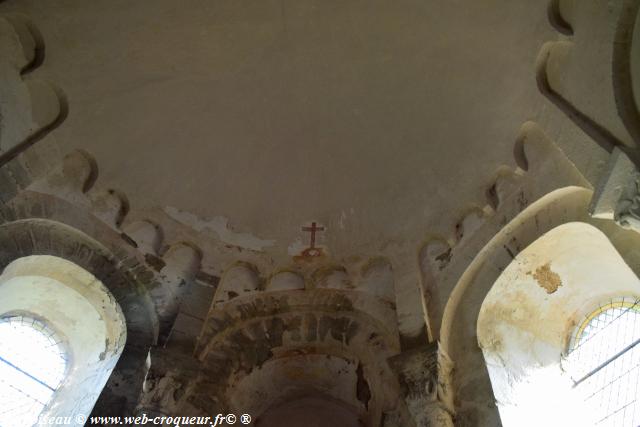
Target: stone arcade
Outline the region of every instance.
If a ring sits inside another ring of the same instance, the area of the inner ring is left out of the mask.
[[[640,425],[640,234],[640,0],[553,0],[245,1],[7,0],[0,2],[0,426],[22,426],[57,418],[79,426],[90,416],[207,417],[248,414],[254,426],[414,427],[567,425],[630,426]],[[45,370],[24,337],[43,340],[52,352]],[[59,376],[46,374],[54,362],[60,365]]]

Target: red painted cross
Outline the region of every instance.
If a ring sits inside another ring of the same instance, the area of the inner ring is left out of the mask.
[[[316,234],[317,231],[323,231],[326,229],[323,227],[318,227],[316,223],[317,222],[312,222],[311,227],[306,226],[308,227],[303,226],[302,229],[303,231],[307,231],[311,232],[311,237],[310,248],[315,248]]]

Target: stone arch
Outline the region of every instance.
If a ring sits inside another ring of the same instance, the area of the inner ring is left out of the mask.
[[[153,307],[141,280],[135,273],[135,269],[123,259],[118,257],[101,243],[74,227],[55,221],[39,218],[29,218],[0,223],[0,269],[4,270],[8,265],[17,259],[34,255],[59,257],[72,263],[93,275],[107,288],[121,308],[126,320],[126,331],[127,339],[120,358],[105,388],[94,408],[94,413],[103,411],[111,415],[130,412],[135,405],[143,383],[146,358],[150,347],[157,340],[157,324]]]
[[[593,219],[588,214],[588,208],[593,192],[588,189],[572,186],[558,189],[542,197],[530,205],[512,220],[481,249],[458,280],[444,309],[440,338],[442,351],[450,357],[455,366],[455,373],[452,379],[452,385],[458,418],[465,419],[473,425],[490,425],[499,424],[499,418],[484,358],[477,342],[476,325],[482,303],[498,278],[522,249],[528,246],[543,234],[560,225],[571,222],[582,222],[594,225],[605,233],[628,264],[635,265],[628,259],[637,257],[632,247],[640,244],[640,238],[633,232],[623,230],[612,222]]]
[[[202,364],[201,377],[193,391],[193,396],[206,396],[209,401],[200,406],[210,413],[217,411],[228,412],[251,409],[257,418],[270,407],[274,407],[302,393],[311,396],[330,395],[345,402],[372,425],[379,425],[382,413],[390,409],[397,398],[398,389],[386,360],[399,350],[398,336],[393,329],[395,313],[389,304],[370,294],[328,289],[264,291],[246,293],[228,301],[217,310],[209,314],[195,354]],[[345,384],[339,381],[332,386],[328,385],[342,375],[356,388],[351,395],[338,396],[333,393]],[[313,373],[323,371],[319,367],[327,364],[334,369],[336,375],[314,377]],[[297,385],[294,391],[272,384],[274,376],[283,384]],[[302,373],[296,367],[302,359],[310,368]],[[296,381],[286,375],[303,375]]]
[[[58,334],[67,361],[66,372],[60,385],[55,390],[40,415],[50,418],[88,416],[119,358],[126,343],[126,322],[121,310],[113,296],[95,276],[77,265],[65,259],[49,255],[29,255],[17,259],[8,264],[0,277],[0,314],[4,318],[37,319]]]
[[[595,420],[589,418],[591,408],[582,400],[573,386],[573,382],[563,366],[563,360],[576,325],[599,304],[621,296],[640,297],[640,281],[619,255],[604,233],[593,226],[582,222],[571,222],[559,226],[546,233],[518,254],[498,278],[482,304],[477,327],[479,344],[484,354],[503,425],[508,426],[516,425],[567,424],[591,425]]]

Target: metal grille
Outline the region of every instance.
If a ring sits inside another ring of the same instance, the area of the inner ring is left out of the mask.
[[[22,427],[35,424],[39,416],[64,378],[67,364],[67,359],[56,334],[41,321],[26,316],[12,316],[0,319],[0,427]]]
[[[602,306],[588,317],[577,330],[573,338],[566,361],[566,365],[577,390],[584,397],[588,408],[592,408],[596,416],[596,426],[601,427],[640,427],[640,401],[638,396],[640,377],[640,300],[624,298]]]

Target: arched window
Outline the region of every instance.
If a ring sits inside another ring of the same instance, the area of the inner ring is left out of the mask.
[[[126,327],[124,317],[114,297],[96,277],[76,264],[58,257],[42,255],[18,258],[6,266],[0,277],[0,427],[31,426],[40,418],[64,417],[72,421],[88,416],[121,354],[126,338]]]
[[[640,426],[640,401],[639,397],[640,369],[640,300],[628,297],[614,299],[601,306],[586,317],[576,330],[571,340],[569,351],[564,364],[575,384],[575,388],[593,411],[598,426]]]
[[[483,353],[503,426],[512,427],[555,425],[636,427],[639,414],[637,409],[639,356],[638,335],[640,324],[636,301],[640,293],[640,281],[603,232],[588,224],[575,222],[562,225],[546,233],[520,252],[500,275],[483,301],[477,324],[478,341]]]
[[[4,409],[0,413],[0,425],[4,427],[18,427],[35,424],[38,417],[52,398],[54,393],[66,375],[68,354],[64,349],[59,336],[42,321],[25,315],[16,315],[0,318],[0,400]]]

